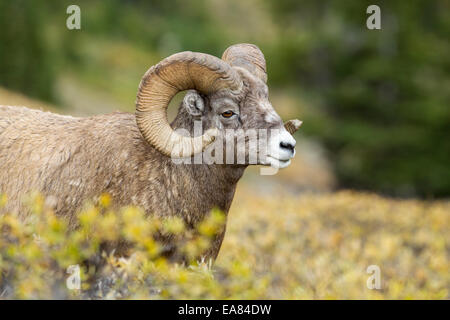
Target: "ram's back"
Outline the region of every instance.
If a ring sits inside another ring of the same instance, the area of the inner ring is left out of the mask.
[[[0,193],[6,194],[8,198],[7,209],[11,211],[21,211],[24,197],[34,192],[42,193],[47,199],[48,203],[58,213],[71,216],[72,212],[60,212],[69,208],[77,209],[82,205],[81,201],[94,195],[99,190],[106,190],[114,179],[120,179],[122,158],[135,154],[134,150],[135,146],[133,142],[138,140],[139,133],[136,127],[134,115],[125,113],[117,113],[87,118],[78,118],[66,116],[20,107],[0,106]],[[131,157],[128,162],[133,163]]]

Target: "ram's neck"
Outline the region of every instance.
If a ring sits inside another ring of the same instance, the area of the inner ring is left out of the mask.
[[[139,169],[139,176],[134,178],[144,182],[141,189],[136,191],[136,204],[143,207],[151,214],[166,216],[181,216],[188,224],[194,224],[202,219],[212,208],[218,208],[228,213],[234,194],[236,186],[246,167],[230,167],[223,165],[189,164],[176,164],[170,158],[162,157],[156,161],[154,157],[146,162],[145,166]]]
[[[185,212],[186,216],[192,216],[192,223],[200,220],[212,209],[216,207],[227,213],[229,209],[233,199],[237,183],[242,176],[245,167],[231,167],[223,165],[190,164],[188,164],[174,166],[174,174],[179,177],[187,174],[188,179],[177,185],[180,192],[185,194],[180,196],[182,201],[185,200],[187,205],[182,208],[191,208],[191,212]]]
[[[140,154],[144,159],[145,165],[136,172],[138,176],[134,178],[146,182],[136,191],[135,204],[143,207],[150,213],[167,216],[177,215],[183,218],[187,223],[194,223],[202,219],[212,209],[216,207],[227,213],[232,201],[237,183],[242,176],[246,166],[214,164],[210,165],[201,163],[197,164],[180,163],[162,155],[147,143],[143,142],[137,145],[134,154]]]

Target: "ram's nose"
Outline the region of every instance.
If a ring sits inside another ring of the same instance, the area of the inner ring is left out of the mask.
[[[280,148],[282,149],[286,149],[292,152],[293,154],[295,147],[295,142],[294,144],[290,142],[287,142],[284,141],[280,142]]]
[[[295,153],[296,140],[294,138],[287,130],[283,130],[280,132],[279,139],[279,145],[278,145],[280,152],[280,156],[283,158],[290,158],[294,157]]]

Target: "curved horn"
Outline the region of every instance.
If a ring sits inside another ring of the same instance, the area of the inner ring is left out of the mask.
[[[222,56],[222,60],[228,62],[231,66],[235,67],[241,67],[246,69],[254,75],[262,80],[262,81],[267,82],[267,77],[266,62],[263,54],[259,48],[255,45],[251,44],[237,44],[229,47],[225,51]]]
[[[177,92],[189,89],[195,89],[205,94],[217,91],[225,88],[239,92],[242,86],[242,81],[238,73],[226,63],[218,58],[207,54],[191,52],[187,51],[175,54],[163,60],[148,70],[143,77],[139,86],[136,102],[136,119],[138,127],[144,137],[149,143],[166,156],[183,157],[188,157],[203,151],[205,147],[214,141],[217,129],[210,129],[201,136],[192,138],[180,135],[173,130],[168,122],[166,111],[170,101]]]

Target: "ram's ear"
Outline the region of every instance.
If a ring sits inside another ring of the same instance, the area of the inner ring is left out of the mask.
[[[293,134],[299,129],[303,122],[297,119],[293,119],[295,120],[290,120],[284,123],[284,126],[287,131],[292,135]]]
[[[202,116],[205,110],[205,105],[203,97],[195,90],[188,90],[183,100],[183,104],[190,115],[195,116]]]

